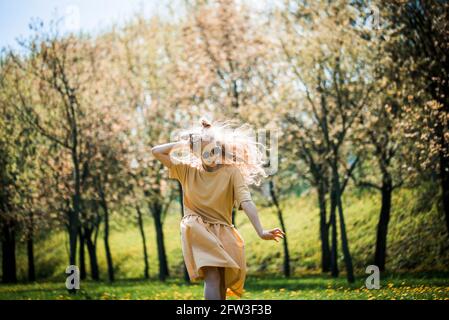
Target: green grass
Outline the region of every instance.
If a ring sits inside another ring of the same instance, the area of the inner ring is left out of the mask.
[[[248,277],[246,284],[246,291],[243,299],[286,299],[297,300],[320,299],[383,299],[409,300],[414,299],[449,299],[449,283],[446,276],[425,277],[416,274],[409,276],[402,276],[388,277],[381,281],[381,288],[377,290],[369,290],[365,288],[363,278],[359,277],[355,285],[348,285],[344,279],[332,279],[328,277],[310,275],[303,277],[295,277],[290,279],[280,278],[270,278]],[[7,285],[0,286],[0,299],[202,299],[202,283],[197,283],[188,285],[177,279],[171,279],[165,283],[155,280],[144,281],[145,280],[119,280],[113,283],[85,281],[81,283],[81,289],[75,294],[69,294],[64,286],[64,281],[27,284]]]

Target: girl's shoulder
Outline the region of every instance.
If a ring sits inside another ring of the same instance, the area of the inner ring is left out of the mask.
[[[233,165],[231,165],[227,164],[223,169],[225,169],[227,174],[232,177],[233,177],[240,174],[240,170],[237,166]]]

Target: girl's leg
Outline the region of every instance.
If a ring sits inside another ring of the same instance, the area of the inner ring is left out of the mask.
[[[222,300],[226,300],[226,292],[227,290],[225,282],[225,268],[221,267],[220,269],[219,267],[220,277],[220,288],[221,298]]]
[[[206,300],[220,300],[221,298],[221,288],[220,290],[221,282],[221,277],[220,273],[219,268],[215,267],[203,267],[205,283],[204,288],[204,296]]]

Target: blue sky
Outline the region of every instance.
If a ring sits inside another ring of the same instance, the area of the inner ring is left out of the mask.
[[[165,7],[163,1],[153,0],[43,0],[0,0],[0,47],[10,46],[15,47],[17,37],[29,35],[29,23],[34,18],[40,18],[46,23],[57,17],[66,17],[60,26],[67,31],[84,31],[95,32],[104,28],[116,22],[122,22],[137,12],[142,12],[146,15],[150,16]]]
[[[172,18],[174,14],[180,14],[180,7],[179,2],[183,0],[0,0],[0,48],[10,46],[14,48],[18,47],[16,39],[30,34],[29,25],[32,20],[38,18],[47,24],[52,20],[63,17],[64,19],[60,25],[61,31],[87,31],[91,34],[102,30],[114,23],[120,23],[131,17],[136,13],[142,13],[146,16],[157,14],[164,18]],[[269,3],[273,4],[279,1],[273,0],[237,0],[237,2],[243,2],[249,5],[254,9],[264,9]],[[170,2],[175,11],[167,9]]]

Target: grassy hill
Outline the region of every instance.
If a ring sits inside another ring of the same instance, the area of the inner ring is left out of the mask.
[[[420,272],[439,271],[448,271],[449,259],[449,243],[445,228],[443,215],[438,210],[438,199],[432,188],[423,189],[403,189],[394,193],[391,222],[388,238],[388,250],[387,269],[394,273],[406,271]],[[320,272],[320,247],[318,229],[318,214],[315,193],[306,193],[299,197],[291,197],[282,202],[287,230],[293,275],[311,275]],[[344,199],[344,206],[349,242],[356,273],[363,274],[366,266],[372,262],[380,199],[377,192],[349,190]],[[245,214],[239,210],[236,219],[236,225],[245,240],[247,260],[250,275],[257,276],[269,275],[274,276],[281,274],[283,256],[281,243],[263,241],[258,238]],[[117,278],[142,278],[143,267],[141,239],[136,225],[131,222],[116,224],[111,232],[111,245],[116,271]],[[67,265],[68,255],[67,235],[59,230],[36,245],[36,263],[38,278],[56,279],[61,277]],[[182,273],[182,255],[180,246],[179,225],[180,217],[179,206],[175,203],[167,215],[164,226],[166,248],[171,275],[179,278]],[[145,219],[145,227],[149,248],[151,276],[156,277],[158,271],[154,228],[149,214]],[[260,214],[263,225],[267,228],[278,226],[277,216],[272,208],[261,208]],[[18,249],[18,278],[26,278],[26,262],[25,247],[22,243]],[[98,240],[98,253],[101,276],[105,278],[106,264],[101,235]],[[343,262],[340,256],[340,262],[343,270]]]

